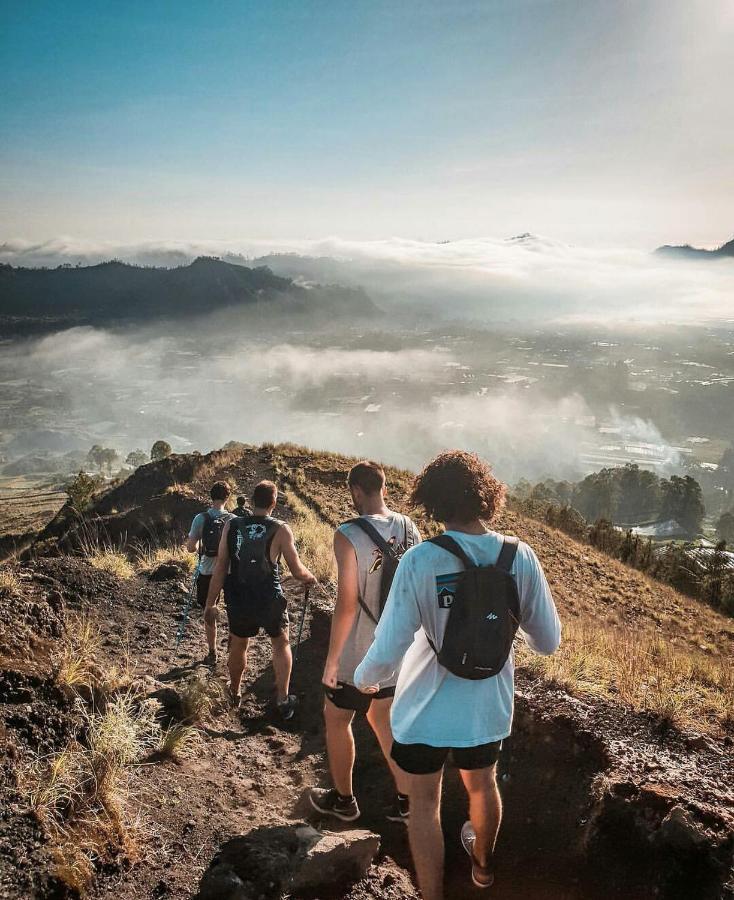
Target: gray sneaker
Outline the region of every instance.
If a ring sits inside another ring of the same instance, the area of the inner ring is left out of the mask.
[[[476,840],[476,835],[473,827],[470,821],[466,821],[461,830],[461,841],[464,848],[470,857],[472,865],[471,875],[474,885],[479,888],[484,889],[491,887],[494,882],[494,874],[492,862],[485,866],[481,866],[477,861],[474,855],[474,848]]]
[[[276,703],[277,708],[282,718],[286,721],[290,720],[293,716],[298,703],[297,697],[295,695],[289,694],[285,699]]]
[[[204,658],[203,664],[212,668],[216,667],[217,661],[217,650],[210,650]]]
[[[341,796],[334,788],[329,790],[317,788],[309,792],[309,800],[314,809],[321,814],[332,816],[346,822],[352,822],[359,818],[360,810],[356,800],[353,796],[349,798]]]

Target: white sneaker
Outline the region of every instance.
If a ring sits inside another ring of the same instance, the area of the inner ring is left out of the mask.
[[[472,864],[471,876],[474,884],[477,888],[485,889],[491,887],[494,882],[494,873],[492,865],[482,866],[477,862],[474,853],[474,848],[476,840],[476,835],[473,827],[470,821],[466,821],[462,827],[461,832],[461,841],[464,848],[470,857]]]

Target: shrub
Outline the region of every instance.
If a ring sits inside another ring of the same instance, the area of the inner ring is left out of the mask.
[[[172,451],[171,445],[167,442],[163,440],[157,440],[153,445],[151,449],[150,457],[153,462],[159,461],[171,455]]]
[[[103,479],[99,476],[91,476],[81,470],[73,479],[66,483],[65,488],[70,506],[80,513],[85,512],[91,504],[95,493],[103,485]]]

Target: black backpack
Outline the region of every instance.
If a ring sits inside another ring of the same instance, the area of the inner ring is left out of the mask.
[[[207,511],[203,513],[204,517],[201,540],[201,555],[208,557],[216,557],[218,554],[219,545],[223,529],[227,520],[224,515],[216,516]]]
[[[400,560],[408,548],[413,546],[414,540],[413,530],[407,517],[402,516],[404,528],[404,540],[402,544],[392,544],[385,540],[376,528],[366,519],[362,517],[352,519],[343,524],[353,524],[360,528],[382,552],[381,575],[379,607],[379,614],[377,619],[361,597],[357,597],[361,608],[376,625],[383,610]]]
[[[274,568],[269,556],[271,538],[283,523],[271,517],[251,515],[234,519],[230,527],[229,538],[231,571],[239,585],[253,589],[273,583]]]
[[[464,564],[466,570],[457,574],[456,593],[439,598],[443,607],[449,606],[449,613],[441,649],[437,649],[429,637],[429,644],[437,655],[439,663],[455,675],[468,680],[480,680],[496,676],[507,662],[519,624],[520,606],[516,581],[510,573],[518,547],[518,538],[505,538],[496,565],[478,566],[472,562],[457,542],[448,535],[444,534],[433,538],[429,541],[450,552]]]

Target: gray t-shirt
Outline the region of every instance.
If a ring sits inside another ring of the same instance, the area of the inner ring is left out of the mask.
[[[200,541],[202,537],[205,518],[205,513],[199,513],[194,517],[189,534],[189,539]],[[199,572],[203,575],[209,575],[213,572],[216,561],[216,557],[210,557],[202,555],[200,559]],[[221,518],[226,522],[235,517],[232,513],[214,508],[210,508],[206,511],[214,518]]]
[[[359,526],[346,523],[337,528],[355,548],[358,565],[358,580],[359,596],[377,620],[380,616],[380,597],[382,552]],[[354,683],[354,671],[361,662],[373,641],[376,625],[360,606],[352,628],[341,655],[337,679],[350,685]],[[413,538],[407,544],[414,545],[421,541],[420,533],[410,518],[391,511],[390,516],[370,515],[362,517],[371,523],[387,542],[406,544],[406,527]],[[397,679],[397,672],[393,679],[381,687],[393,687]]]

